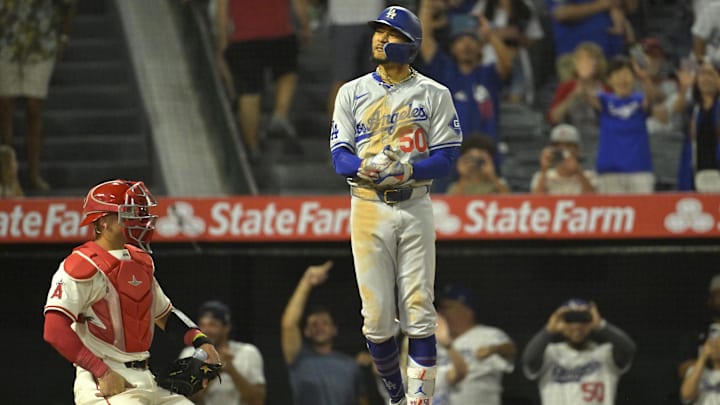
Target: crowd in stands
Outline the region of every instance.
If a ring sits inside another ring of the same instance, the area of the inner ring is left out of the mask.
[[[695,22],[686,34],[694,37],[692,49],[669,52],[661,39],[647,36],[642,23],[645,6],[636,0],[548,1],[541,3],[528,0],[424,0],[399,3],[416,11],[423,25],[423,40],[415,68],[450,88],[467,144],[464,158],[450,177],[436,181],[434,192],[456,194],[487,194],[512,192],[502,177],[506,145],[501,129],[501,104],[522,103],[545,113],[549,133],[573,133],[569,142],[550,138],[550,146],[538,151],[538,173],[530,179],[527,190],[540,194],[625,193],[650,193],[657,188],[649,137],[671,137],[684,140],[676,185],[679,190],[715,191],[720,189],[718,136],[715,131],[720,39],[718,23],[711,17],[718,6],[711,2],[694,2]],[[359,3],[345,0],[279,1],[265,2],[279,8],[275,18],[284,18],[292,2],[298,12],[298,37],[305,38],[308,8],[327,9],[333,83],[328,99],[329,111],[339,85],[372,69],[367,57],[369,33],[365,25],[386,3],[381,1]],[[554,65],[552,77],[544,81],[557,84],[549,106],[538,101],[537,63]],[[529,51],[544,40],[548,50],[532,65]],[[491,154],[491,159],[475,159],[494,166],[471,165],[468,153]],[[216,2],[232,8],[242,4],[242,0]],[[476,137],[485,145],[489,138],[494,145],[477,147]],[[255,142],[245,132],[251,151],[255,149]],[[273,122],[288,113],[274,111]],[[233,77],[242,77],[241,70],[233,69]],[[235,31],[242,30],[239,20],[234,22]],[[284,36],[289,23],[283,19]],[[562,162],[552,160],[562,156]]]
[[[460,162],[450,177],[436,181],[434,192],[458,194],[512,193],[503,176],[507,146],[500,121],[502,105],[518,103],[545,114],[547,137],[555,127],[574,134],[571,143],[551,140],[549,147],[537,151],[539,173],[529,178],[526,190],[536,193],[648,193],[657,189],[650,139],[656,136],[683,140],[675,188],[685,191],[717,192],[720,188],[719,108],[717,101],[720,88],[720,25],[716,18],[720,5],[713,1],[695,1],[687,11],[693,22],[674,36],[690,36],[694,43],[686,49],[669,47],[668,38],[648,36],[643,20],[648,18],[647,6],[637,0],[417,0],[396,2],[415,10],[423,25],[423,40],[415,69],[449,87],[465,138],[472,146],[476,137],[492,139],[493,147],[464,149],[492,151],[491,168]],[[298,128],[291,123],[291,107],[298,79],[298,53],[318,35],[329,35],[331,78],[327,107],[329,115],[340,84],[373,69],[368,57],[370,32],[366,24],[389,2],[378,0],[358,2],[351,0],[267,0],[253,6],[253,13],[245,13],[245,0],[212,0],[207,2],[216,40],[216,64],[237,109],[239,127],[252,162],[261,162],[264,135],[279,132],[289,139],[289,150],[302,154]],[[13,148],[13,113],[17,99],[23,99],[27,114],[26,135],[28,178],[23,180],[31,191],[46,192],[50,186],[40,177],[40,153],[42,145],[42,108],[54,62],[61,56],[69,29],[73,1],[39,1],[32,13],[10,13],[0,31],[0,128],[3,143]],[[268,84],[273,85],[274,101],[267,120],[261,111],[261,95]],[[554,86],[554,95],[549,105],[538,96],[538,90],[547,85]],[[558,176],[581,186],[555,187]],[[23,30],[35,40],[21,43],[15,40]],[[536,77],[545,65],[552,65],[550,77]],[[534,46],[541,49],[540,57],[530,58]],[[553,162],[552,157],[564,156],[566,163]],[[264,83],[268,71],[273,83]],[[30,24],[45,19],[49,24]]]

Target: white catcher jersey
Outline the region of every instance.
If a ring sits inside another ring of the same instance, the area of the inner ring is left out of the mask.
[[[72,327],[86,347],[97,356],[103,359],[110,359],[120,363],[147,359],[150,355],[147,351],[130,353],[121,350],[112,344],[93,334],[88,326],[90,322],[101,330],[112,329],[119,336],[123,333],[122,328],[121,311],[117,291],[102,271],[97,271],[90,279],[78,280],[73,278],[65,271],[64,260],[53,276],[44,311],[55,310],[63,313],[74,321]],[[172,307],[170,299],[165,295],[154,276],[152,282],[153,299],[151,313],[154,319],[158,319],[168,313]],[[119,260],[131,260],[127,249],[108,251]]]
[[[461,354],[468,366],[468,373],[464,379],[450,389],[450,404],[501,405],[502,377],[504,373],[511,373],[514,369],[513,364],[498,354],[494,354],[482,360],[478,359],[475,354],[479,348],[503,344],[511,342],[510,337],[498,328],[482,325],[476,325],[453,341],[452,347]]]
[[[383,150],[387,144],[400,153],[402,162],[417,162],[429,157],[431,151],[452,147],[459,147],[462,142],[462,133],[450,92],[446,87],[416,72],[408,80],[392,86],[385,84],[375,71],[345,84],[341,88],[336,99],[330,138],[330,147],[331,151],[341,147],[348,149],[362,159],[370,158]],[[416,186],[430,184],[431,180],[411,181],[407,185]]]
[[[581,351],[575,350],[565,342],[550,344],[546,347],[542,366],[539,372],[534,375],[525,370],[527,375],[534,379],[539,378],[539,388],[543,405],[614,405],[618,379],[620,375],[629,369],[630,363],[622,370],[618,369],[612,355],[612,343],[595,344],[591,342],[589,347]]]

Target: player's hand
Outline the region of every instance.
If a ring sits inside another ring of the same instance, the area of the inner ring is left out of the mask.
[[[560,334],[566,329],[567,325],[563,318],[565,313],[569,310],[569,308],[563,307],[556,310],[550,317],[546,326],[547,332],[553,334]]]
[[[307,268],[303,278],[304,281],[309,283],[312,287],[322,284],[327,279],[329,271],[333,265],[333,261],[329,260],[324,263],[320,265],[314,265]]]
[[[205,363],[212,364],[225,364],[221,359],[220,355],[216,349],[215,346],[209,343],[205,343],[199,347],[207,353],[208,357],[205,361]],[[207,379],[203,379],[203,388],[207,388],[210,382],[211,381]]]
[[[123,392],[129,388],[135,388],[136,385],[129,383],[124,377],[112,370],[108,370],[102,377],[98,378],[98,388],[100,392],[96,393],[96,397],[109,397]]]

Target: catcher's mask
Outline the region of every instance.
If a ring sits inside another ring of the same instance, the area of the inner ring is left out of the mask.
[[[95,186],[88,193],[83,203],[83,210],[84,218],[80,225],[84,227],[111,213],[118,213],[118,222],[122,227],[124,236],[128,242],[150,253],[152,252],[149,246],[158,216],[150,214],[150,208],[157,205],[156,200],[142,181],[112,180]]]

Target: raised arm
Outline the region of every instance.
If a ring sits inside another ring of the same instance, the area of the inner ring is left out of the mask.
[[[513,54],[505,44],[501,36],[494,32],[489,22],[485,16],[481,14],[478,18],[479,25],[478,30],[482,37],[488,41],[493,48],[497,56],[496,69],[501,78],[505,78],[512,72],[513,58]]]
[[[287,364],[292,364],[295,360],[302,346],[302,333],[300,329],[300,324],[307,300],[312,288],[324,282],[327,278],[328,272],[333,265],[333,261],[328,261],[320,265],[309,266],[306,270],[299,282],[284,311],[281,322],[281,342],[284,358]]]
[[[617,367],[622,370],[629,366],[633,359],[636,352],[636,346],[632,339],[623,331],[617,327],[609,323],[601,317],[595,304],[591,304],[592,322],[592,326],[594,333],[594,340],[599,343],[608,342],[612,344],[613,348],[613,358]]]
[[[420,20],[422,28],[422,34],[423,38],[420,49],[420,55],[424,62],[429,63],[435,56],[438,49],[438,44],[434,36],[434,32],[437,28],[441,27],[447,23],[447,19],[444,13],[444,2],[436,0],[422,0],[418,16]]]
[[[554,335],[562,333],[567,324],[563,321],[563,316],[567,309],[565,308],[559,308],[551,315],[545,327],[533,336],[524,349],[521,360],[523,365],[523,370],[526,376],[531,379],[535,379],[543,366],[544,354],[547,347],[552,341]]]
[[[710,341],[706,341],[702,349],[699,357],[694,362],[692,365],[692,370],[683,377],[680,392],[680,399],[684,402],[691,402],[697,399],[701,378],[706,366],[706,364],[710,356],[711,348]]]

